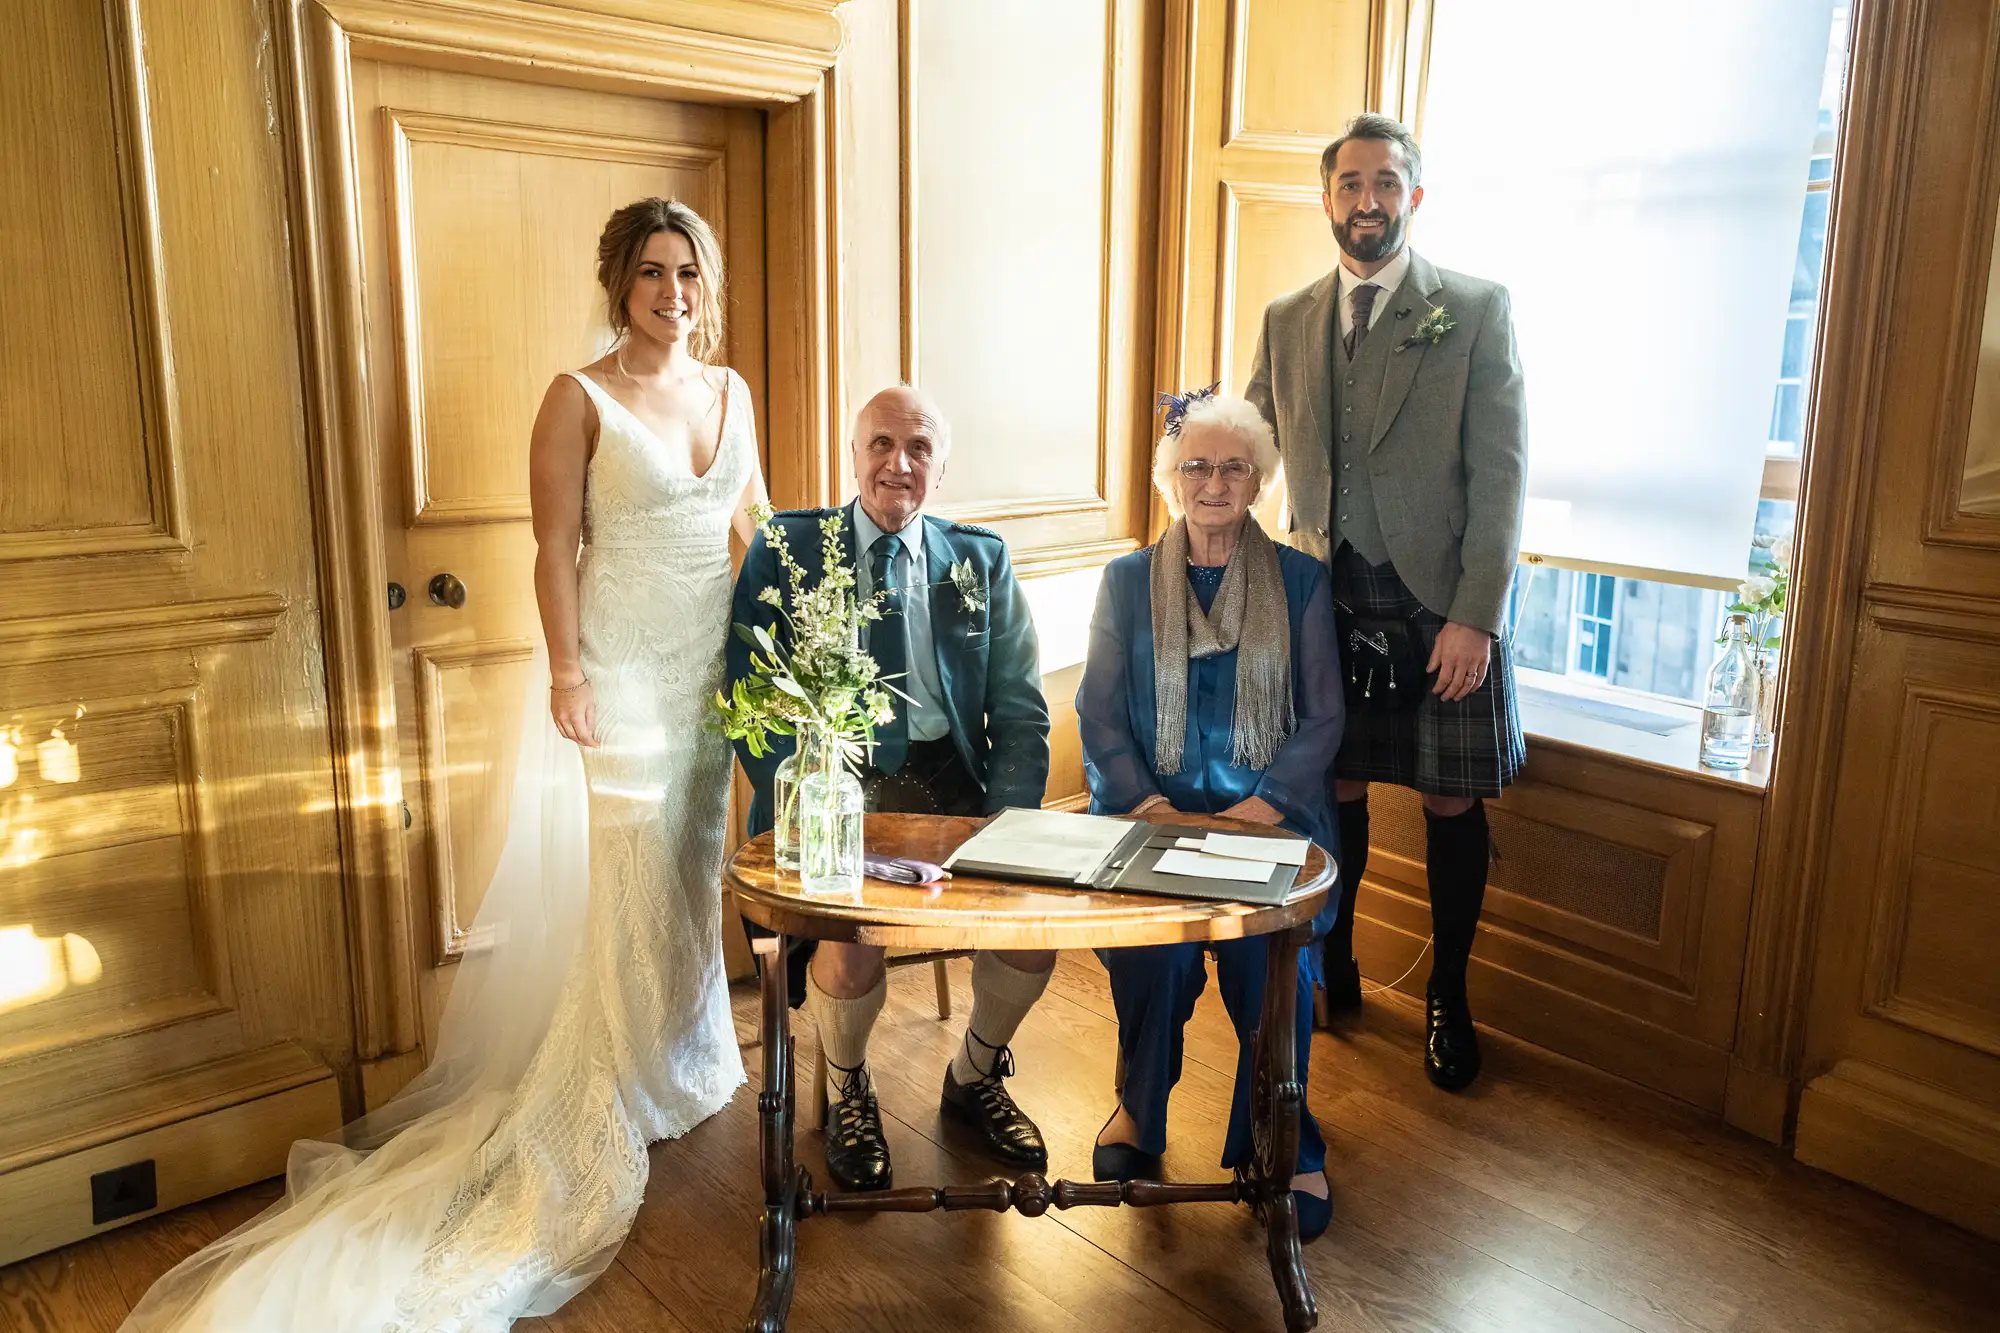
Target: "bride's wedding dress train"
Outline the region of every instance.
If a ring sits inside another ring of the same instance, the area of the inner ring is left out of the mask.
[[[503,1330],[515,1318],[552,1311],[606,1268],[629,1229],[647,1181],[647,1143],[680,1135],[722,1107],[745,1078],[729,1010],[721,941],[720,878],[731,767],[728,745],[708,724],[710,701],[720,683],[731,592],[728,525],[757,461],[747,389],[730,371],[718,455],[703,475],[601,388],[576,374],[598,410],[600,433],[587,478],[580,606],[582,662],[596,698],[599,748],[584,751],[557,736],[546,710],[546,657],[527,705],[507,842],[453,982],[434,1061],[408,1089],[345,1130],[344,1143],[295,1143],[281,1202],[167,1273],[127,1317],[128,1333],[187,1330],[269,1333]]]

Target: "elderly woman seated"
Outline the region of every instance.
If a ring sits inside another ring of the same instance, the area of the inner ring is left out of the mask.
[[[1192,394],[1158,444],[1153,478],[1175,520],[1156,546],[1114,560],[1105,571],[1092,623],[1089,653],[1077,704],[1093,813],[1171,816],[1172,812],[1211,814],[1282,826],[1337,854],[1337,825],[1328,794],[1328,772],[1343,734],[1344,704],[1329,583],[1321,562],[1271,541],[1249,510],[1279,463],[1271,429],[1250,402]],[[1165,1148],[1168,1097],[1182,1070],[1183,1029],[1207,980],[1201,944],[1190,943],[1100,950],[1110,975],[1125,1071],[1119,1104],[1098,1137],[1092,1166],[1099,1181],[1154,1175]],[[1239,1041],[1235,1088],[1222,1165],[1231,1169],[1252,1153],[1249,1097],[1252,1045],[1264,995],[1266,941],[1252,938],[1211,944],[1221,994]],[[1302,1234],[1316,1237],[1330,1219],[1322,1137],[1310,1114],[1303,1117],[1294,1188]],[[1296,1075],[1305,1084],[1319,948],[1301,950]],[[1313,925],[1323,936],[1339,907],[1330,900]]]

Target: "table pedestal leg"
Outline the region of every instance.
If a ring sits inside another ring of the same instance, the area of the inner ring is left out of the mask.
[[[748,1327],[750,1333],[782,1333],[787,1321],[796,1272],[796,1229],[799,1218],[798,1201],[805,1185],[794,1163],[793,1047],[790,1034],[785,937],[777,936],[754,941],[761,972],[761,1044],[763,1064],[763,1087],[758,1100],[764,1205],[758,1290]]]
[[[1270,934],[1265,994],[1258,1041],[1253,1104],[1262,1123],[1258,1127],[1259,1166],[1266,1192],[1264,1215],[1267,1231],[1267,1256],[1284,1311],[1287,1330],[1297,1333],[1315,1328],[1317,1309],[1304,1270],[1296,1209],[1290,1186],[1299,1142],[1304,1088],[1296,1079],[1297,966],[1301,947],[1310,940],[1310,927],[1299,927]]]

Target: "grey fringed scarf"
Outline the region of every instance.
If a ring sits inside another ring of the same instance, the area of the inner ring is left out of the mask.
[[[1154,770],[1163,776],[1181,773],[1186,725],[1189,660],[1237,650],[1232,763],[1252,769],[1266,769],[1294,728],[1288,612],[1276,548],[1254,518],[1248,515],[1209,613],[1204,615],[1187,575],[1189,545],[1185,518],[1174,521],[1155,548],[1150,572],[1157,732]]]

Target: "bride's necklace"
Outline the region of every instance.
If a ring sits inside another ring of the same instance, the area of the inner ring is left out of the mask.
[[[622,358],[623,343],[613,349],[614,362],[621,376],[630,384],[636,387],[643,387],[636,377],[631,374],[624,364]],[[693,380],[700,380],[705,387],[710,387],[712,396],[719,399],[720,393],[707,384],[706,367],[698,367],[695,374],[675,381],[676,387],[683,387]]]
[[[622,357],[623,344],[613,349],[614,362],[621,376],[634,386],[642,384],[624,365]],[[705,368],[698,365],[694,374],[678,378],[673,382],[678,388],[698,379],[705,381]]]

